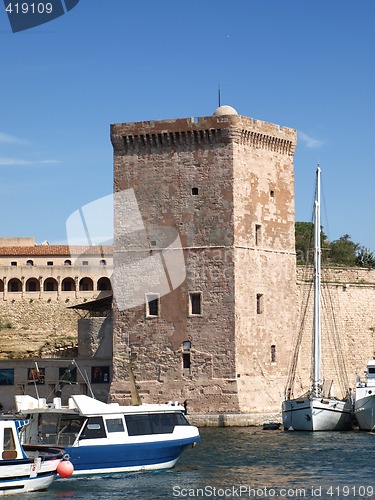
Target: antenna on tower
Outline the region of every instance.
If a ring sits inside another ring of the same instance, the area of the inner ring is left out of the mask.
[[[222,106],[221,105],[221,95],[220,82],[219,80],[218,87],[218,107]]]

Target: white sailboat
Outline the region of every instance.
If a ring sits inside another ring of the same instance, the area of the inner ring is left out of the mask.
[[[311,386],[308,392],[299,398],[289,400],[290,394],[282,404],[282,415],[284,430],[315,431],[336,431],[349,429],[351,425],[352,411],[352,403],[349,396],[347,400],[342,400],[331,397],[329,393],[325,395],[324,385],[321,374],[321,236],[320,213],[320,169],[318,165],[316,176],[316,194],[314,212],[314,303],[313,374]]]

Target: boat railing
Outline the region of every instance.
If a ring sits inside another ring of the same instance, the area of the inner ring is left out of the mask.
[[[48,445],[55,445],[64,447],[67,446],[73,445],[76,439],[77,435],[76,433],[47,433],[49,434],[44,434],[41,436],[43,444]]]

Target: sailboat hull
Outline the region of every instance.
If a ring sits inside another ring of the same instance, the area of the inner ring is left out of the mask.
[[[282,413],[283,425],[285,430],[305,431],[340,431],[351,429],[352,413],[352,406],[350,402],[338,400],[333,398],[316,398],[302,397],[302,398],[284,401],[282,405]]]

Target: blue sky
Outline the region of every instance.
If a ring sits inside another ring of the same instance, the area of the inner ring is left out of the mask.
[[[0,11],[0,205],[1,219],[0,236],[35,236],[37,242],[59,243],[66,240],[65,223],[70,214],[80,207],[112,192],[112,149],[109,137],[110,123],[210,115],[217,106],[217,87],[220,80],[222,103],[232,105],[240,114],[298,129],[298,141],[295,164],[296,220],[310,221],[316,163],[321,163],[326,216],[322,223],[331,241],[348,232],[354,241],[375,250],[375,224],[373,220],[375,173],[374,135],[375,73],[374,58],[375,36],[375,2],[371,0],[193,0],[181,2],[166,0],[80,0],[79,4],[65,15],[49,23],[23,32],[12,33],[2,4]]]

